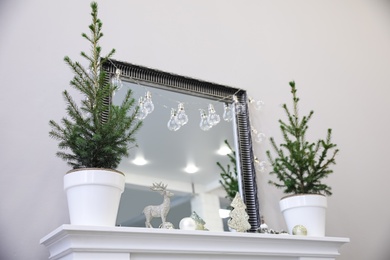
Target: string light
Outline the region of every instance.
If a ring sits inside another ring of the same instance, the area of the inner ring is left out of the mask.
[[[254,162],[256,170],[261,171],[259,172],[263,172],[265,171],[267,166],[267,162],[265,161],[261,161],[256,157],[255,156]]]
[[[207,119],[210,126],[214,126],[218,124],[220,121],[220,117],[216,112],[213,105],[211,104],[209,104],[208,107],[208,114]]]
[[[204,109],[200,109],[200,117],[201,115],[200,127],[203,131],[207,131],[213,126],[211,125],[210,124],[208,118]]]
[[[261,100],[255,100],[252,98],[250,96],[248,100],[251,105],[255,107],[256,110],[261,110],[263,108],[264,104],[265,103]]]
[[[183,103],[179,103],[178,105],[178,109],[177,118],[181,126],[182,126],[188,123],[188,119],[189,121],[187,114],[186,114],[184,109],[184,105]]]
[[[145,95],[144,107],[146,111],[147,114],[149,114],[153,112],[154,110],[154,105],[152,101],[152,95],[150,91],[147,91]]]
[[[120,90],[123,86],[122,80],[120,78],[121,70],[117,68],[115,73],[112,77],[111,79],[111,83],[116,89],[116,91]]]
[[[231,104],[224,103],[224,108],[223,119],[227,122],[231,122],[233,119],[233,113]]]
[[[172,131],[176,131],[180,129],[181,125],[178,119],[177,118],[177,114],[175,109],[173,107],[171,110],[171,115],[170,119],[167,124],[168,129]]]
[[[140,120],[144,120],[147,117],[148,113],[146,109],[145,110],[144,99],[141,95],[141,97],[139,97],[139,108],[138,112],[136,116],[136,118]]]
[[[255,142],[260,143],[264,140],[265,136],[265,134],[263,133],[259,133],[256,129],[252,127],[251,130],[253,134]]]
[[[171,110],[171,116],[167,124],[168,129],[172,131],[176,131],[180,129],[180,127],[188,123],[188,117],[185,112],[183,103],[179,103],[177,111],[173,108]],[[200,127],[203,131],[207,131],[220,122],[220,116],[217,114],[213,105],[209,103],[208,108],[208,115],[204,109],[200,109]],[[237,114],[244,113],[246,109],[246,105],[239,102],[237,97],[234,93],[232,96],[233,104],[224,103],[224,111],[222,117],[224,121],[229,122],[233,121],[233,111]],[[152,101],[152,95],[150,91],[146,91],[145,98],[141,97],[139,99],[139,111],[136,117],[141,120],[145,119],[148,114],[154,111],[154,105]],[[111,78],[111,84],[115,87],[117,91],[121,89],[123,85],[122,81],[120,78],[121,71],[111,62],[116,69],[115,73]],[[255,169],[261,172],[265,171],[267,167],[267,161],[261,161],[256,157],[253,158]],[[263,100],[256,100],[250,97],[249,97],[247,102],[258,111],[262,109],[264,105]],[[252,127],[251,131],[253,135],[253,140],[258,143],[264,142],[265,134],[257,131],[256,129]],[[89,68],[87,71],[88,75],[92,80],[94,76],[92,72]],[[222,101],[228,97],[222,97],[219,101]],[[138,84],[139,84],[137,80],[133,80]],[[241,90],[237,90],[237,93]]]

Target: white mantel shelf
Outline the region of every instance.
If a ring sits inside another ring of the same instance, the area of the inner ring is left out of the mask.
[[[323,237],[312,237],[250,233],[225,232],[193,231],[122,227],[104,227],[63,225],[41,239],[40,243],[46,246],[50,253],[49,259],[74,260],[145,260],[188,259],[193,260],[197,259],[228,260],[236,259],[245,260],[259,259],[276,260],[334,260],[339,254],[339,250],[342,245],[349,242],[349,238]]]

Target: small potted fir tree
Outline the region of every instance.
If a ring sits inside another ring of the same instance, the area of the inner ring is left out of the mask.
[[[130,89],[127,93],[124,100],[120,106],[113,105],[110,101],[117,87],[108,80],[109,76],[102,69],[101,65],[113,56],[116,50],[112,49],[106,56],[101,57],[101,49],[99,41],[103,35],[101,31],[102,23],[98,17],[98,6],[96,2],[91,2],[91,10],[92,22],[89,26],[90,35],[83,33],[82,36],[91,44],[89,56],[85,52],[81,52],[81,56],[86,60],[88,65],[84,67],[81,63],[72,61],[68,56],[63,59],[75,75],[69,84],[81,93],[82,98],[79,106],[66,90],[62,93],[66,102],[67,117],[63,118],[59,124],[51,119],[49,123],[51,127],[50,136],[59,141],[58,146],[60,150],[56,155],[66,161],[73,169],[64,176],[64,188],[67,194],[71,224],[86,225],[99,225],[114,226],[119,205],[121,194],[124,190],[125,180],[124,174],[115,170],[123,157],[128,155],[129,145],[135,142],[135,134],[143,123],[135,118],[138,110]]]
[[[270,184],[283,189],[284,193],[293,195],[282,198],[280,202],[280,207],[283,214],[290,233],[293,232],[294,227],[299,227],[310,236],[325,236],[325,210],[327,206],[326,195],[332,195],[331,187],[323,183],[323,179],[333,172],[330,168],[331,164],[335,164],[335,157],[339,150],[336,149],[336,145],[331,142],[332,129],[328,129],[326,140],[319,140],[316,142],[307,142],[306,135],[309,121],[313,114],[313,110],[306,116],[300,118],[298,112],[298,105],[299,99],[296,94],[297,90],[295,86],[295,82],[289,82],[293,99],[293,109],[292,114],[285,103],[283,108],[287,115],[287,122],[279,120],[281,132],[283,136],[284,142],[278,146],[273,138],[270,138],[271,146],[278,157],[273,157],[270,151],[267,151],[267,155],[272,167],[270,174],[276,176],[279,181],[269,181]],[[310,215],[311,210],[311,206],[314,206],[314,215]]]

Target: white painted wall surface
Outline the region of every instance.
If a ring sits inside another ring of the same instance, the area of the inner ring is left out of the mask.
[[[279,104],[290,101],[288,81],[295,79],[302,102],[301,111],[306,114],[312,108],[315,112],[309,135],[314,138],[324,138],[328,126],[334,129],[334,139],[341,151],[334,169],[336,173],[327,180],[335,193],[329,200],[327,236],[351,237],[351,243],[342,248],[340,260],[360,259],[390,260],[389,240],[390,212],[387,201],[390,196],[388,164],[390,141],[390,101],[390,6],[386,0],[311,1],[307,0],[287,1],[274,0],[214,1],[147,0],[143,1],[116,1],[100,1],[100,16],[104,24],[103,52],[115,47],[117,51],[116,59],[197,78],[244,88],[256,99],[261,99],[267,104],[262,112],[255,115],[252,123],[268,135],[280,139],[277,120],[284,116]],[[40,238],[68,220],[66,201],[62,186],[62,176],[69,168],[59,159],[55,157],[56,143],[48,137],[48,120],[59,120],[64,114],[64,103],[60,93],[67,87],[72,75],[62,59],[66,55],[78,60],[78,52],[89,48],[79,34],[85,31],[90,20],[89,1],[3,0],[0,4],[0,120],[0,260],[48,259],[48,252],[39,242]],[[269,177],[264,173],[258,176],[261,209],[269,226],[280,230],[284,225],[277,204],[282,194],[266,183]],[[264,157],[264,152],[269,148],[267,144],[256,148],[258,157]]]

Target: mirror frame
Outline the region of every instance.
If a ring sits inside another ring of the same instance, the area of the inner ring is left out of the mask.
[[[105,82],[108,83],[117,70],[120,69],[120,78],[123,80],[170,91],[182,93],[220,101],[227,103],[234,103],[233,95],[237,97],[237,102],[246,108],[241,112],[235,114],[237,141],[239,160],[237,160],[237,168],[240,169],[239,180],[241,183],[240,192],[247,207],[247,211],[251,228],[248,232],[255,232],[260,225],[260,216],[258,199],[257,194],[257,188],[256,175],[253,158],[254,158],[252,146],[251,131],[248,109],[247,99],[247,94],[245,90],[195,79],[145,67],[115,60],[110,59],[102,64],[102,70],[105,71]]]

